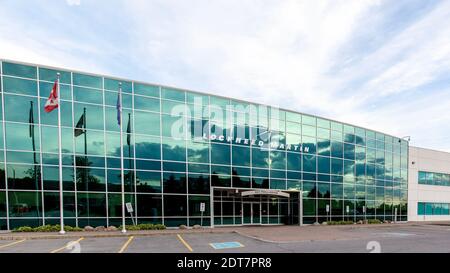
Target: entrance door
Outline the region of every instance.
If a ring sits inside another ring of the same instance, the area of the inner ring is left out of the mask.
[[[258,202],[244,202],[243,205],[243,223],[244,225],[248,225],[261,224],[261,204]]]
[[[252,224],[261,224],[261,212],[260,207],[261,209],[261,204],[259,203],[251,203],[253,204],[252,209],[252,213],[253,215],[252,220]]]
[[[243,224],[246,225],[251,225],[252,223],[252,203],[244,202],[243,204],[242,202],[243,210]]]

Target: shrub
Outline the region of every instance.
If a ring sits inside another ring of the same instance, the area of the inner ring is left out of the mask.
[[[33,232],[33,228],[32,228],[28,226],[25,226],[21,227],[14,229],[14,232]]]
[[[368,219],[368,224],[381,224],[382,222],[378,219]]]
[[[351,221],[330,221],[326,223],[328,224],[326,225],[351,225],[355,223]]]
[[[166,226],[161,224],[139,224],[137,225],[126,225],[126,229],[131,231],[142,230],[162,230],[166,229]],[[122,226],[120,226],[119,229],[122,229]]]
[[[34,228],[27,226],[17,228],[12,231],[14,232],[59,232],[61,228],[61,226],[59,225],[46,225],[44,226],[34,227]],[[82,229],[78,227],[64,226],[65,231],[69,232],[82,231]]]

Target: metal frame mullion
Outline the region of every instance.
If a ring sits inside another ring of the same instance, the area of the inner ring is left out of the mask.
[[[132,126],[130,135],[131,143],[129,144],[133,144],[133,150],[132,148],[133,154],[133,169],[134,173],[133,177],[134,189],[134,209],[135,213],[134,217],[135,219],[135,223],[138,224],[138,217],[137,196],[137,178],[136,157],[136,148],[134,135],[135,125],[135,105],[134,82],[132,82],[132,110]]]
[[[163,166],[163,152],[162,145],[163,141],[162,134],[162,90],[161,86],[158,86],[159,90],[159,107],[160,105],[159,111],[160,125],[159,123],[160,130],[159,134],[160,140],[160,172],[161,182],[160,180],[161,186],[161,203],[162,201],[161,208],[161,212],[162,224],[165,225],[164,201],[164,197],[165,193],[164,188],[164,182],[163,177],[164,179]]]
[[[9,204],[9,192],[8,183],[7,166],[6,139],[6,126],[5,122],[4,97],[4,81],[2,73],[2,66],[3,62],[0,62],[1,82],[1,89],[2,97],[1,95],[2,111],[2,115],[3,143],[4,162],[5,176],[5,192],[6,208],[6,212],[7,230],[10,230],[10,225]]]
[[[75,139],[76,138],[72,137],[72,147],[73,151],[72,154],[73,166],[74,184],[74,188],[75,208],[75,216],[76,226],[79,227],[78,210],[78,199],[77,178],[76,157],[76,150]],[[71,110],[72,120],[72,130],[75,126],[75,115],[74,110],[75,104],[73,98],[73,74],[74,73],[70,72],[71,80],[70,84],[71,96],[72,112]]]
[[[105,142],[104,149],[104,160],[105,166],[104,170],[105,180],[105,191],[106,217],[106,226],[109,227],[109,201],[108,180],[108,169],[107,160],[106,129],[106,115],[105,94],[105,77],[102,77],[102,97],[103,103],[102,107],[103,113],[103,130],[104,144]],[[87,133],[87,127],[85,133]]]
[[[37,104],[38,112],[38,122],[39,144],[40,144],[39,151],[39,161],[40,171],[41,195],[42,217],[42,222],[44,226],[45,224],[45,212],[44,191],[44,184],[43,180],[44,173],[42,157],[42,136],[41,117],[41,113],[40,100],[41,96],[40,89],[40,78],[39,67],[37,67],[37,96],[38,106]],[[61,94],[57,94],[60,96],[60,101],[61,99]]]

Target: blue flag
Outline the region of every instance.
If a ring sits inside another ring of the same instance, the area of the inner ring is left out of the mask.
[[[121,113],[122,109],[121,102],[121,93],[120,90],[118,95],[117,102],[117,118],[118,124],[120,127],[121,123]]]

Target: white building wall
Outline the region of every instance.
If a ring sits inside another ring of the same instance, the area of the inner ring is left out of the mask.
[[[443,203],[450,203],[450,187],[446,186],[418,185],[418,172],[421,171],[443,173],[450,174],[450,153],[415,147],[409,147],[409,166],[408,189],[408,221],[450,221],[450,216],[418,216],[418,202]]]

